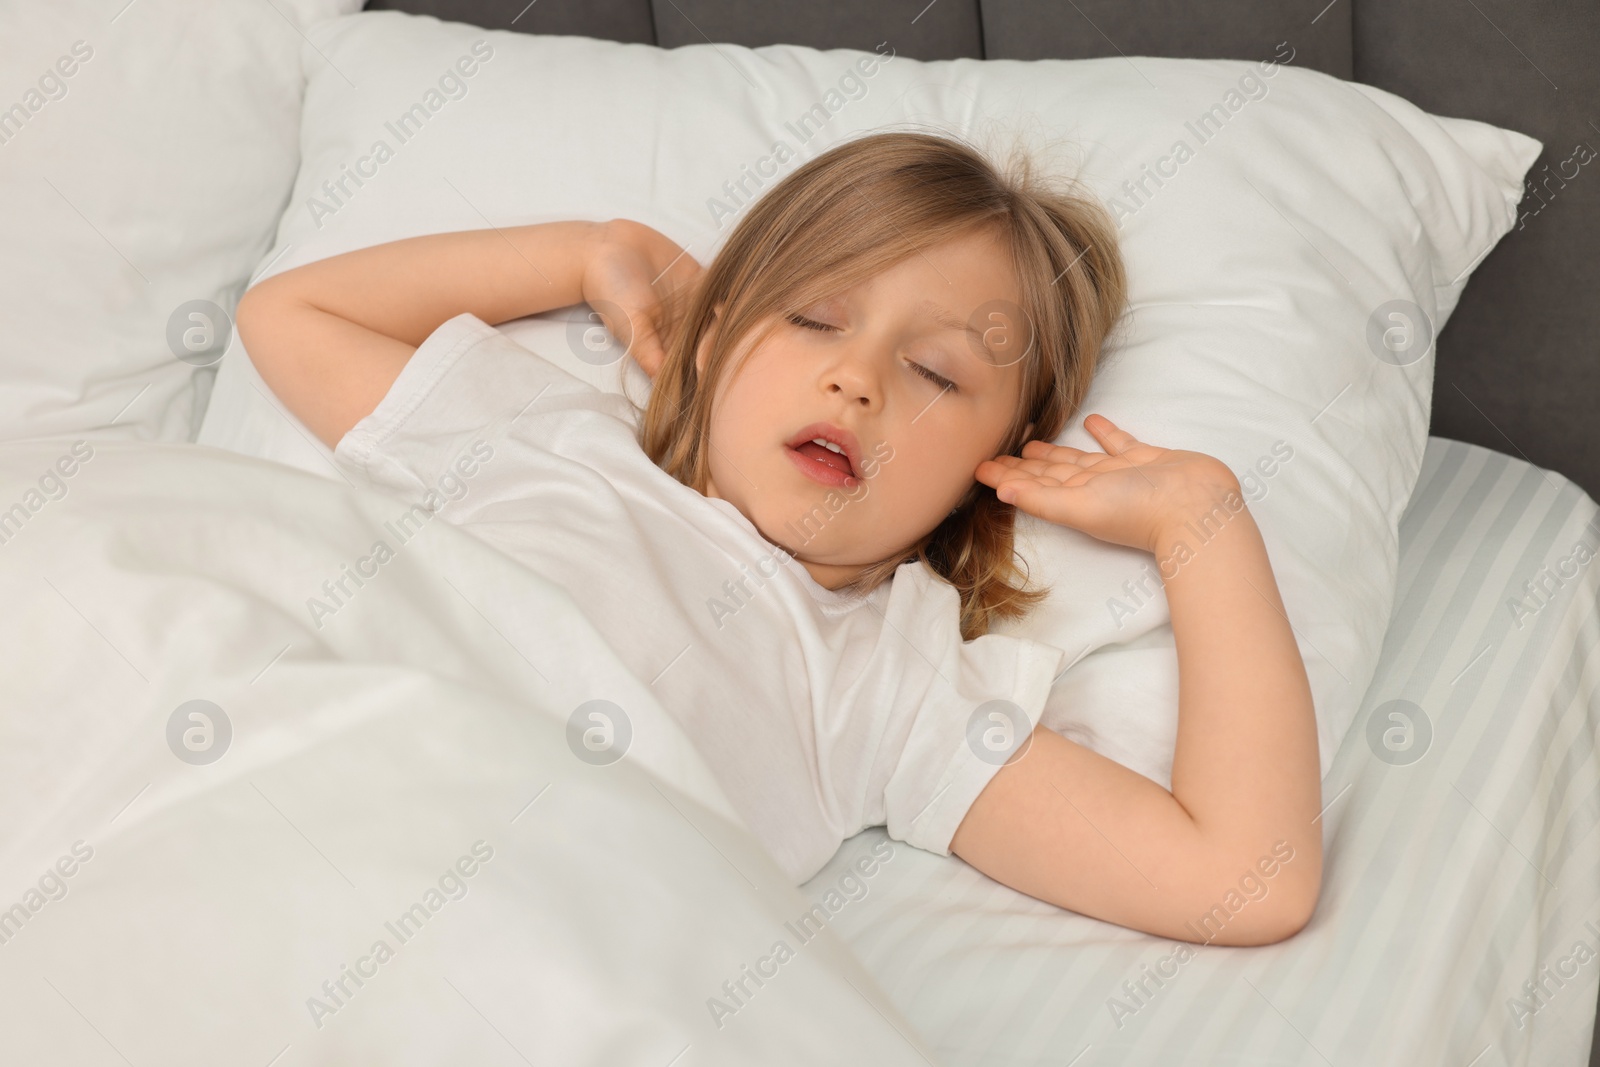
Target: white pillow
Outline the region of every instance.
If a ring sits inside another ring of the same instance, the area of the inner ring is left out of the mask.
[[[0,319],[6,324],[0,354],[0,440],[56,435],[189,441],[197,429],[205,393],[222,347],[207,345],[232,327],[200,300],[230,312],[269,243],[295,174],[302,77],[297,59],[303,25],[360,8],[360,0],[305,0],[220,4],[203,0],[54,0],[5,4],[0,88]]]
[[[1508,230],[1539,141],[1482,123],[1431,116],[1394,95],[1291,66],[1292,49],[1259,62],[1136,58],[1077,61],[916,61],[847,50],[719,45],[664,49],[583,38],[528,36],[375,11],[324,23],[309,33],[318,51],[363,86],[358,96],[320,62],[311,68],[302,134],[304,165],[279,230],[272,271],[413,234],[574,218],[634,217],[662,230],[707,264],[749,197],[730,196],[739,181],[754,195],[824,148],[874,128],[934,125],[1002,150],[1012,129],[1038,150],[1067,148],[1053,166],[1081,177],[1119,216],[1132,307],[1079,416],[1058,442],[1097,450],[1080,418],[1098,410],[1146,441],[1218,455],[1242,478],[1311,675],[1324,774],[1373,674],[1394,593],[1398,521],[1416,482],[1430,418],[1433,344],[1475,265]],[[1022,517],[1020,548],[1030,567],[1055,593],[1030,619],[1003,629],[1054,644],[1076,659],[1053,690],[1045,724],[1169,786],[1178,698],[1174,639],[1152,556]],[[324,450],[272,399],[236,343],[224,362],[200,440],[332,474]],[[647,381],[631,362],[588,350],[582,306],[507,325],[508,334],[594,384],[643,397]],[[428,116],[402,143],[393,123],[420,103]],[[465,58],[474,71],[441,91],[441,77]]]

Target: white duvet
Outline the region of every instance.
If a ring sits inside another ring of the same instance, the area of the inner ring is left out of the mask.
[[[796,891],[742,826],[687,740],[560,589],[441,520],[416,531],[340,608],[337,625],[317,626],[306,602],[369,552],[400,502],[271,464],[197,446],[58,442],[0,445],[0,677],[5,681],[0,808],[0,1062],[179,1064],[498,1064],[929,1063],[909,1028],[835,936],[828,920],[863,897],[902,844],[860,842],[838,884]],[[599,692],[627,704],[634,735],[626,758],[600,767],[576,758],[566,723],[570,710]]]

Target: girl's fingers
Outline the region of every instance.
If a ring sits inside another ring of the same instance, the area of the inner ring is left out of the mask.
[[[1043,440],[1031,440],[1023,444],[1020,454],[1028,458],[1055,458],[1074,461],[1101,454],[1088,452],[1070,446],[1058,445]]]
[[[1090,472],[1079,471],[1074,476],[1059,478],[1048,476],[1039,476],[1009,472],[990,483],[998,494],[1001,490],[1011,491],[1021,489],[1030,491],[1069,488],[1083,483],[1083,477]]]
[[[1025,495],[1030,495],[1037,491],[1043,483],[1033,478],[1024,476],[1004,478],[995,487],[996,495],[1002,502],[1016,504],[1019,497]]]
[[[618,323],[616,328],[608,327],[623,345],[626,352],[650,377],[654,377],[662,358],[661,346],[647,318],[624,310],[623,315],[626,321]]]
[[[1070,490],[1080,484],[1071,480],[1061,482],[1051,479],[1018,478],[1004,481],[996,489],[997,497],[1003,502],[1011,504],[1024,511],[1042,518],[1047,517],[1041,512],[1053,504],[1059,507],[1061,500],[1058,494],[1064,490]]]
[[[1014,457],[1004,457],[1010,461],[1002,464],[1011,471],[1035,477],[1045,477],[1053,479],[1065,478],[1086,468],[1077,464],[1067,463],[1058,463],[1037,459],[1021,459]]]
[[[1034,459],[1026,459],[1016,456],[1007,455],[998,457],[994,461],[1012,469],[1035,469],[1029,465],[1038,466],[1042,461]]]
[[[987,463],[979,466],[975,476],[978,481],[997,490],[1005,485],[1028,484],[1058,484],[1056,479],[1027,472],[1018,469],[999,466],[990,467]]]
[[[664,364],[666,357],[665,349],[658,336],[653,330],[644,330],[640,332],[638,347],[639,351],[638,361],[641,367],[651,379],[654,379]]]
[[[1058,478],[1066,478],[1080,472],[1100,471],[1104,468],[1111,469],[1128,466],[1129,460],[1101,453],[1080,453],[1078,457],[1059,456],[1028,458],[1004,457],[1006,466],[1036,474],[1043,474]]]
[[[1137,446],[1140,442],[1128,432],[1119,428],[1103,415],[1093,414],[1084,419],[1084,426],[1103,446],[1109,455],[1118,455],[1130,448]]]
[[[1020,452],[1026,458],[1053,460],[1057,462],[1069,462],[1085,466],[1092,466],[1115,457],[1113,453],[1084,451],[1071,446],[1059,445],[1037,440],[1026,442]]]
[[[652,381],[657,375],[664,360],[664,354],[658,349],[647,344],[636,347],[634,351],[635,361]]]
[[[1097,458],[1101,459],[1108,458],[1103,454],[1088,453],[1066,446],[1056,446],[1045,442],[1031,441],[1024,444],[1019,459],[1023,462],[1046,463],[1056,465],[1069,464],[1079,466],[1092,462]]]
[[[988,460],[979,464],[975,471],[975,479],[982,483],[994,487],[1006,480],[1015,477],[1014,469],[996,460]],[[1008,459],[1013,457],[1002,457]]]

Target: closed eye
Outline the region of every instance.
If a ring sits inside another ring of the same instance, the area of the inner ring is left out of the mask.
[[[795,325],[807,329],[823,331],[830,330],[834,328],[828,325],[816,322],[801,315],[792,313],[789,317],[789,321]]]
[[[915,373],[951,392],[960,392],[955,383],[924,366],[907,361]],[[827,331],[837,329],[830,325],[817,322],[799,314],[790,314],[787,319],[793,324],[802,328],[819,331]]]
[[[953,392],[960,392],[955,383],[923,366],[908,361],[908,365],[912,367],[915,372],[946,390]]]

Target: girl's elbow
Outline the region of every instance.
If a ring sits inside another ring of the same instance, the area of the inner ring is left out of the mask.
[[[259,284],[245,291],[237,303],[234,313],[234,327],[253,363],[260,369],[262,357],[270,350],[271,346],[263,335],[271,311],[272,297],[263,290],[263,285]]]
[[[1319,894],[1314,890],[1308,893],[1286,898],[1281,904],[1273,920],[1264,932],[1264,937],[1257,943],[1263,945],[1280,943],[1297,935],[1309,924],[1315,912]]]
[[[1298,871],[1284,871],[1294,877],[1275,889],[1276,905],[1266,926],[1266,939],[1258,943],[1271,944],[1286,940],[1300,933],[1314,917],[1321,896],[1321,858],[1319,849],[1312,849],[1310,854],[1297,857],[1303,864]]]
[[[1232,922],[1201,940],[1203,944],[1231,947],[1261,947],[1286,941],[1301,932],[1308,924],[1315,910],[1316,899],[1293,899],[1284,894],[1269,908],[1263,908],[1247,920]]]
[[[303,359],[312,339],[298,310],[303,306],[277,276],[262,281],[246,290],[237,303],[234,313],[234,328],[251,362],[264,381],[279,394],[289,379],[303,373]]]
[[[1185,927],[1205,943],[1236,947],[1264,946],[1285,941],[1301,932],[1312,920],[1319,902],[1321,885],[1321,858],[1319,849],[1297,849],[1290,862],[1275,867],[1248,869],[1245,877],[1218,878],[1213,882],[1214,905]],[[1221,870],[1238,871],[1239,865],[1224,865]]]
[[[1259,945],[1275,944],[1289,939],[1300,933],[1309,924],[1315,913],[1320,897],[1319,880],[1306,886],[1285,887],[1271,914],[1256,933],[1258,939],[1249,943]]]

